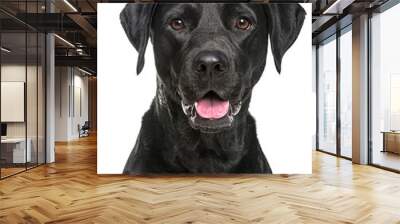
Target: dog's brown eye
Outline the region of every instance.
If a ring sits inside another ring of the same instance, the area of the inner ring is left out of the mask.
[[[170,23],[171,28],[177,31],[181,30],[185,28],[185,25],[182,19],[173,19]]]
[[[251,21],[248,19],[244,17],[240,17],[242,18],[238,18],[236,21],[235,27],[238,29],[243,30],[248,30],[252,25]]]

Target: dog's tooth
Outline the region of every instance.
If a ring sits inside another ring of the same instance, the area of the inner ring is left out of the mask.
[[[232,112],[231,110],[231,112],[233,116],[236,116],[239,112],[241,108],[242,103],[240,102],[234,106],[231,107]]]
[[[228,115],[228,120],[229,118],[230,123],[232,123],[234,118],[233,115]]]
[[[194,123],[196,118],[196,113],[194,113],[190,118],[191,122]]]
[[[181,105],[184,113],[186,114],[184,115],[188,115],[188,110],[187,105],[182,102],[184,101],[181,101]]]
[[[188,116],[192,116],[194,111],[194,106],[192,105],[185,104],[182,100],[181,103],[182,109],[184,113],[184,114]]]
[[[196,116],[196,113],[194,108],[196,107],[193,105],[191,105],[190,108],[191,116]]]

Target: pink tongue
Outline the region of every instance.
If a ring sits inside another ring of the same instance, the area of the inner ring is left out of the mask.
[[[205,98],[198,101],[197,101],[195,105],[197,113],[203,118],[210,119],[218,119],[223,117],[228,113],[229,105],[229,101],[223,101],[216,99]]]

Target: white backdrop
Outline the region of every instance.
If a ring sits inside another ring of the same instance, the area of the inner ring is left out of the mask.
[[[146,53],[144,69],[140,75],[136,77],[136,65],[137,53],[127,38],[119,21],[119,14],[126,4],[108,3],[100,3],[98,7],[98,127],[98,136],[97,173],[102,174],[120,174],[135,143],[141,124],[142,115],[148,110],[156,91],[156,73],[152,48],[150,41]],[[262,77],[253,90],[250,111],[257,121],[257,133],[261,146],[274,174],[282,173],[289,174],[310,174],[312,170],[312,137],[315,126],[315,114],[313,109],[312,78],[311,60],[312,56],[311,29],[311,3],[302,4],[307,13],[303,28],[297,40],[284,56],[282,64],[282,71],[280,75],[276,72],[271,51],[268,49],[267,66]]]

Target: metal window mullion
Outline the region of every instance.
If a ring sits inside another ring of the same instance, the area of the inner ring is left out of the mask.
[[[368,138],[367,136],[368,144],[368,149],[367,164],[373,164],[373,157],[372,126],[372,95],[373,91],[372,86],[372,65],[371,61],[372,53],[372,35],[371,31],[372,31],[371,27],[372,13],[371,11],[368,12],[367,29],[367,44],[368,48],[367,59],[367,67],[368,65],[367,74],[367,84],[368,82],[367,98],[368,106],[367,115],[368,123],[367,121]]]
[[[337,156],[341,157],[341,72],[340,45],[340,30],[337,30],[336,35],[336,152]]]
[[[315,80],[316,84],[316,148],[318,151],[319,147],[319,110],[319,45],[316,45],[316,81]]]
[[[37,59],[36,64],[36,166],[40,165],[39,164],[39,83],[38,85],[39,79],[38,80],[39,74],[39,34],[40,33],[36,32],[36,55]],[[36,3],[36,12],[39,13],[39,9],[38,4],[39,6],[39,1],[37,0]]]
[[[25,28],[25,89],[24,87],[25,91],[24,110],[25,130],[25,170],[27,170],[27,149],[28,145],[27,140],[27,134],[28,130],[27,125],[28,125],[27,114],[27,96],[28,96],[27,92],[28,84],[27,86],[28,78],[28,74],[27,76],[28,70],[28,27],[26,23]],[[27,0],[25,2],[25,21],[27,21]]]
[[[47,92],[48,94],[47,88],[48,84],[47,83],[48,76],[47,59],[48,61],[47,55],[47,51],[48,35],[49,35],[46,31],[44,34],[44,91],[45,89],[44,96],[44,123],[45,121],[44,128],[44,137],[43,135],[44,141],[44,164],[48,163],[47,162],[47,144],[48,146],[47,137],[47,124],[48,126],[47,117]],[[45,13],[48,13],[48,1],[50,0],[45,0]]]
[[[2,74],[1,70],[2,66],[2,55],[0,51],[0,124],[2,124],[1,119],[1,108],[2,110],[1,105],[1,86]],[[1,174],[2,167],[1,158],[2,158],[1,155],[2,148],[0,143],[0,179],[2,179],[2,172]],[[0,23],[0,48],[2,45],[2,34],[1,29],[2,31],[1,27],[2,29],[2,23]]]

